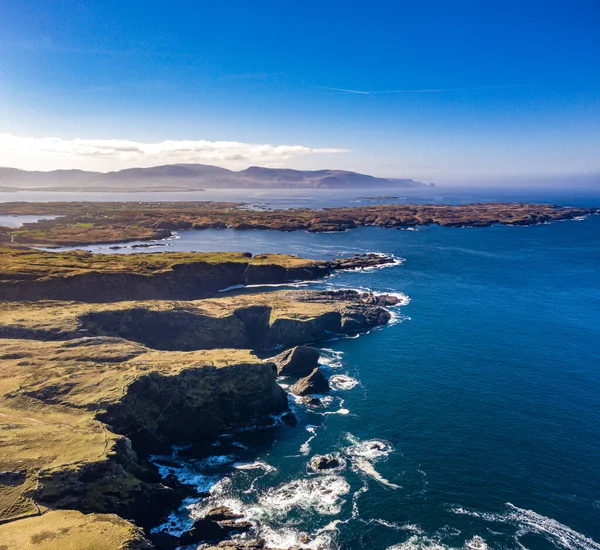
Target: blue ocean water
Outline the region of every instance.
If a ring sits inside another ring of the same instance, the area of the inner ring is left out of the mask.
[[[406,259],[402,265],[364,272],[344,272],[311,287],[366,288],[407,294],[411,302],[396,311],[396,323],[357,338],[323,342],[328,374],[350,376],[359,383],[351,389],[333,391],[334,400],[326,410],[311,410],[295,404],[299,426],[278,428],[250,453],[260,463],[233,467],[233,463],[248,457],[248,453],[186,464],[210,486],[217,481],[212,499],[190,507],[191,513],[225,502],[263,525],[263,536],[281,546],[299,541],[304,532],[314,548],[460,548],[477,534],[492,548],[600,548],[600,215],[585,219],[530,227],[454,228],[427,227],[412,231],[367,228],[332,234],[214,231],[182,233],[177,249],[234,249],[255,252],[288,252],[318,258],[363,251],[387,252]],[[337,452],[347,465],[338,474],[326,476],[313,473],[307,465],[312,456]],[[368,441],[382,442],[373,450]]]
[[[405,294],[411,301],[396,309],[394,323],[357,338],[322,342],[324,368],[337,387],[327,408],[314,409],[292,402],[300,424],[239,434],[210,459],[182,455],[179,475],[211,490],[209,499],[187,501],[166,527],[175,532],[190,524],[190,518],[220,503],[229,505],[257,523],[261,534],[275,548],[301,542],[310,548],[369,549],[461,548],[478,535],[493,549],[600,549],[600,216],[530,227],[453,228],[426,227],[411,231],[367,227],[343,233],[322,234],[219,230],[181,232],[169,250],[231,250],[292,253],[320,259],[358,252],[384,252],[405,260],[401,265],[368,271],[339,273],[308,288],[360,288]],[[344,467],[330,476],[314,473],[308,464],[313,456],[335,453]],[[569,203],[587,204],[585,197]]]

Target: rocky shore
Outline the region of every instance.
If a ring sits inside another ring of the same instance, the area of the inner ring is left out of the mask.
[[[328,391],[318,367],[318,352],[305,346],[336,334],[351,335],[388,323],[390,315],[386,307],[397,303],[397,298],[350,291],[285,291],[178,301],[161,299],[188,280],[187,296],[213,294],[216,284],[247,284],[249,280],[276,282],[301,275],[318,277],[337,269],[353,269],[383,264],[392,260],[373,255],[326,263],[283,257],[195,258],[172,257],[166,254],[108,259],[86,254],[57,255],[12,249],[4,265],[0,325],[0,357],[2,364],[0,391],[0,539],[2,548],[123,548],[128,549],[173,548],[178,544],[208,541],[211,548],[266,548],[264,541],[248,539],[242,544],[222,540],[237,532],[252,532],[252,526],[224,510],[204,519],[180,540],[159,533],[150,536],[150,529],[195,489],[172,478],[161,478],[155,465],[148,460],[150,454],[169,453],[172,445],[208,443],[217,436],[251,426],[288,410],[288,396],[276,381],[279,374],[295,377],[299,395]],[[139,291],[136,277],[145,277],[144,299],[119,300]],[[269,359],[260,359],[276,346],[289,349]],[[293,414],[287,413],[283,419],[293,425]]]
[[[388,228],[403,228],[434,224],[450,227],[467,226],[484,227],[496,224],[527,225],[570,219],[596,213],[598,208],[576,208],[545,204],[509,203],[484,203],[457,205],[387,204],[372,204],[355,207],[316,209],[252,210],[242,203],[208,202],[107,202],[103,203],[87,202],[39,203],[14,202],[0,204],[0,215],[36,215],[57,217],[27,224],[19,228],[0,227],[0,242],[8,246],[20,245],[37,246],[74,246],[90,244],[105,244],[165,239],[171,237],[174,231],[193,229],[219,229],[297,231],[301,230],[313,232],[344,231],[365,226],[374,226]]]
[[[365,254],[325,261],[308,260],[289,255],[236,253],[181,253],[167,252],[118,255],[101,255],[78,251],[57,253],[15,248],[0,248],[0,301],[71,300],[89,302],[111,302],[131,300],[167,299],[190,300],[210,296],[223,289],[245,285],[276,284],[319,279],[339,270],[368,268],[394,263],[395,259],[379,254]]]

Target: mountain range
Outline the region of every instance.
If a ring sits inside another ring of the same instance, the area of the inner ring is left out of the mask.
[[[328,188],[332,189],[397,188],[407,188],[431,185],[409,179],[381,178],[349,171],[328,169],[312,171],[258,167],[254,166],[240,171],[234,171],[212,165],[194,164],[174,164],[147,168],[133,168],[105,173],[78,170],[32,171],[0,167],[0,190],[93,191],[109,190],[114,191],[188,190],[221,189],[279,189]]]

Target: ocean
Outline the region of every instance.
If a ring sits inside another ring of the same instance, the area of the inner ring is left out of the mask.
[[[291,400],[299,425],[248,430],[223,439],[209,458],[189,456],[185,449],[173,450],[179,466],[165,462],[161,468],[210,491],[208,499],[190,499],[161,527],[176,534],[189,527],[194,516],[223,503],[254,521],[270,546],[283,548],[301,543],[310,548],[341,549],[459,549],[479,536],[490,549],[600,549],[600,215],[583,219],[529,227],[445,228],[434,226],[405,230],[365,227],[342,233],[319,234],[221,230],[183,231],[165,247],[147,250],[230,250],[289,253],[320,259],[360,252],[383,252],[403,260],[393,267],[340,273],[317,283],[297,284],[306,288],[355,288],[404,295],[389,325],[360,336],[321,342],[323,367],[334,388],[325,408],[313,409]],[[531,194],[521,199],[577,205],[600,205],[598,197]],[[309,467],[312,457],[332,453],[341,462],[337,472],[318,474]],[[305,197],[261,197],[257,207],[298,206]],[[352,204],[356,197],[310,199],[313,207]],[[440,202],[469,202],[482,199],[471,195],[445,197],[437,190]],[[487,200],[508,200],[505,193],[487,193]],[[108,247],[89,247],[107,253]]]

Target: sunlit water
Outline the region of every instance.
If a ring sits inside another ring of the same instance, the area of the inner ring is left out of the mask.
[[[219,230],[181,232],[166,250],[231,250],[292,253],[317,259],[358,252],[385,252],[406,259],[402,265],[363,272],[343,272],[308,288],[361,288],[405,294],[410,300],[394,310],[394,323],[360,337],[323,342],[322,362],[334,388],[324,409],[310,409],[291,400],[300,424],[240,433],[213,449],[217,458],[196,458],[178,450],[181,468],[161,467],[212,492],[208,499],[187,501],[164,527],[176,533],[190,526],[192,518],[217,505],[226,504],[250,518],[271,546],[284,547],[303,541],[312,548],[370,549],[461,548],[477,534],[494,549],[600,549],[600,217],[529,227],[455,228],[426,227],[413,231],[363,228],[343,233],[317,234]],[[337,456],[341,466],[331,474],[317,474],[309,466],[312,457],[327,454]]]

